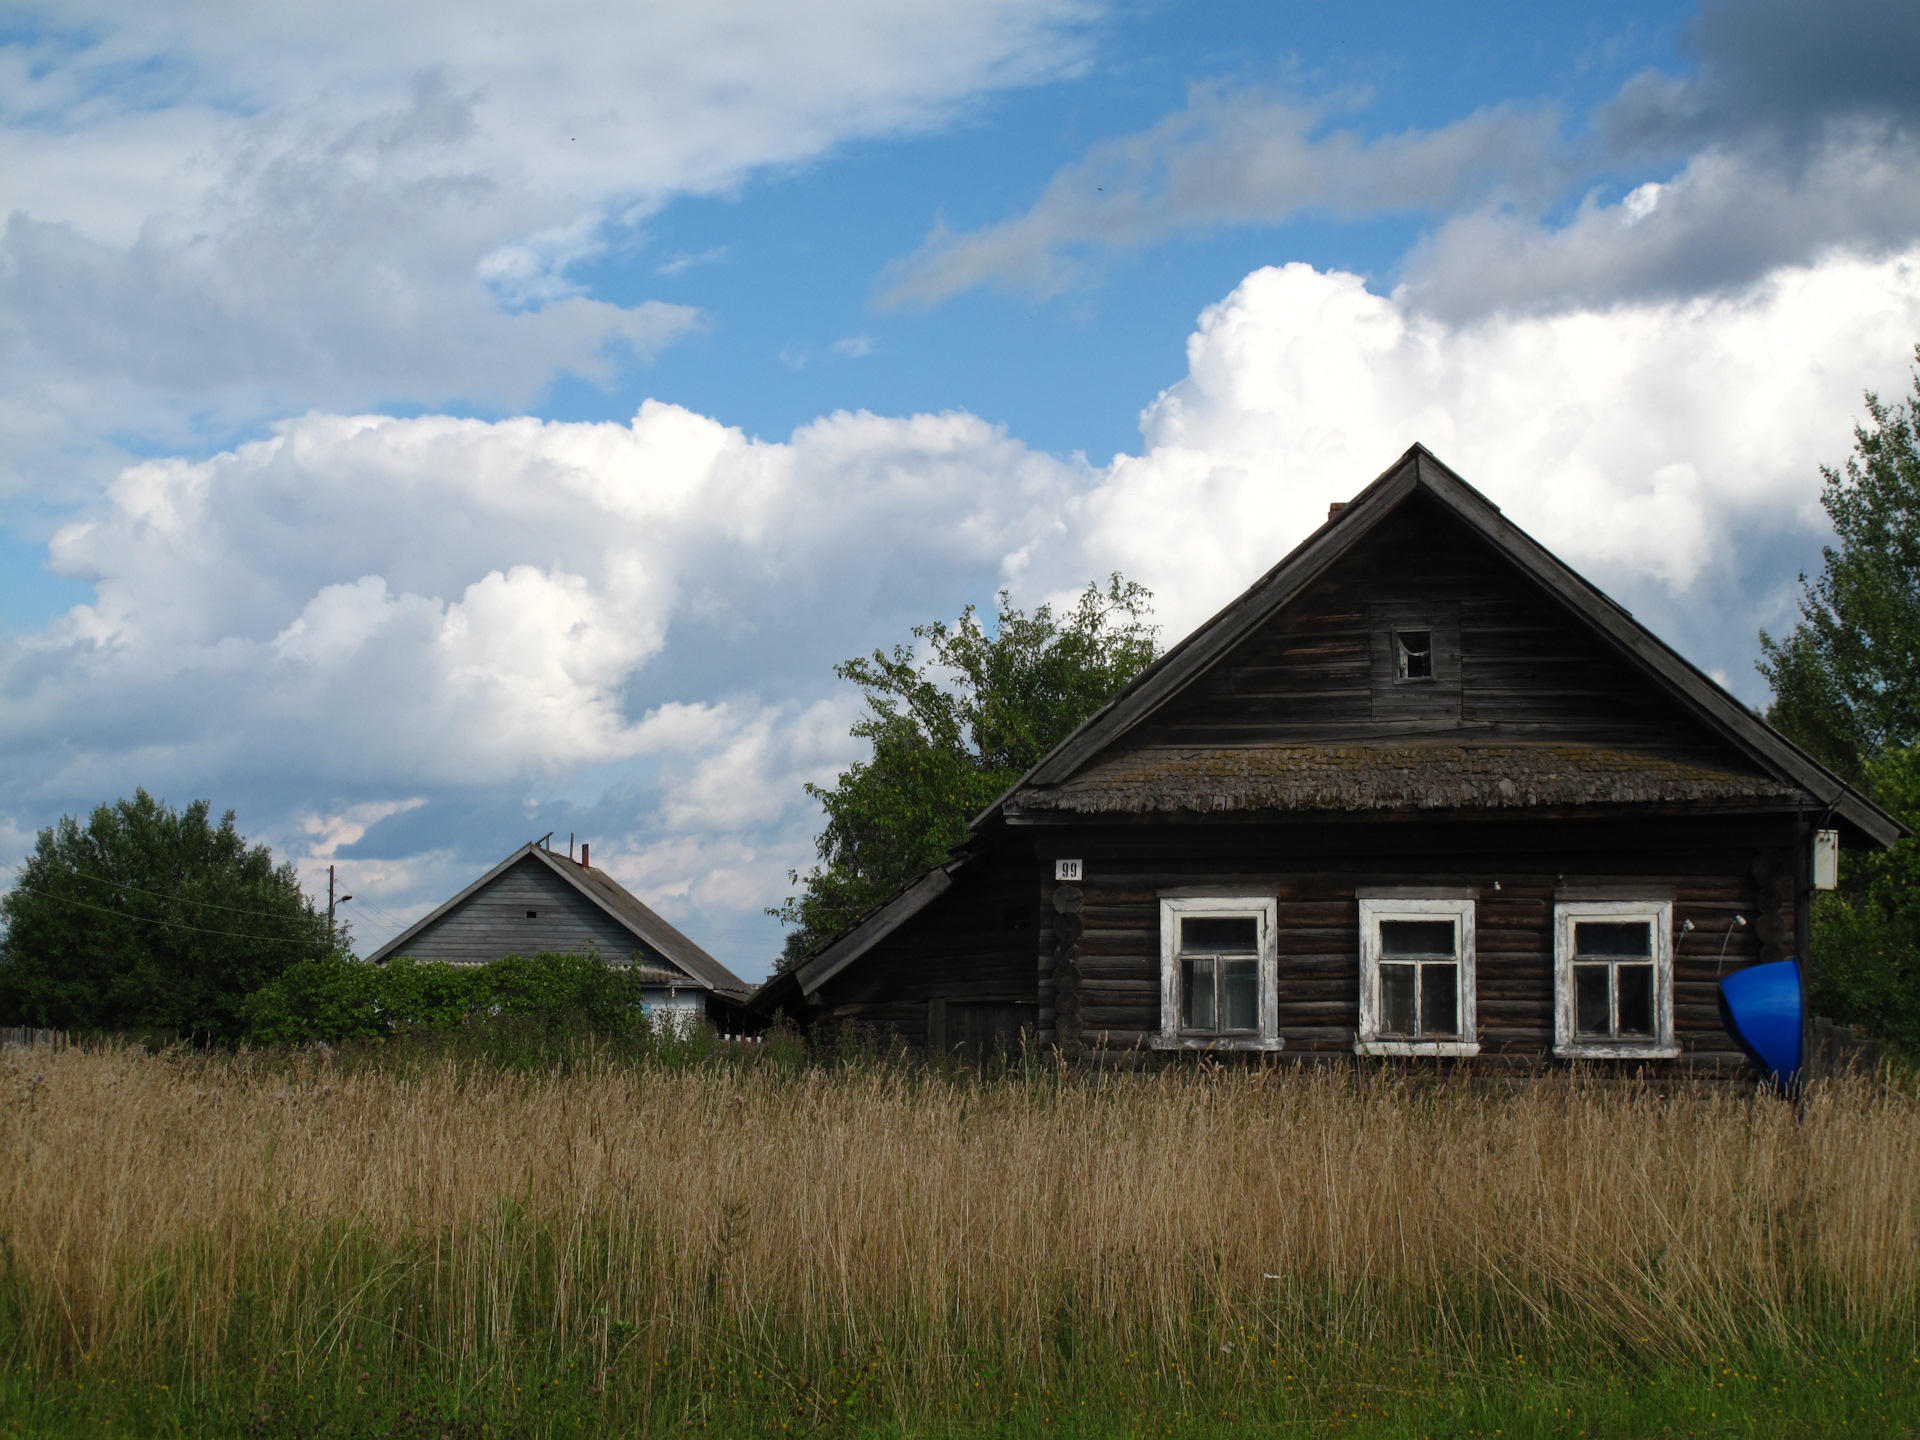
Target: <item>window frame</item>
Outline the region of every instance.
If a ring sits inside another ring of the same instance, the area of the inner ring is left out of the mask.
[[[1426,685],[1437,683],[1436,658],[1436,631],[1433,626],[1393,625],[1391,642],[1395,685],[1415,684]],[[1410,658],[1416,654],[1424,655],[1428,672],[1422,676],[1408,673]],[[1424,650],[1414,651],[1406,643],[1404,637],[1410,635],[1422,635],[1427,638]]]
[[[1277,896],[1219,894],[1199,896],[1163,895],[1159,898],[1160,934],[1161,1026],[1150,1042],[1153,1049],[1225,1051],[1277,1051],[1285,1047],[1278,1028],[1277,961]],[[1253,915],[1260,926],[1257,959],[1259,1026],[1257,1032],[1185,1032],[1181,1026],[1179,921],[1184,917],[1213,918],[1240,918]]]
[[[1358,896],[1359,920],[1360,984],[1359,1027],[1354,1045],[1356,1054],[1378,1057],[1471,1057],[1481,1052],[1477,1036],[1475,938],[1477,897],[1470,895],[1431,895],[1417,896]],[[1384,920],[1420,920],[1447,917],[1457,920],[1459,951],[1458,1038],[1451,1040],[1411,1040],[1381,1036],[1380,968],[1380,922]]]
[[[1674,1032],[1672,899],[1651,897],[1643,899],[1556,899],[1554,914],[1555,1056],[1565,1058],[1622,1059],[1673,1059],[1683,1053]],[[1655,1035],[1647,1040],[1583,1039],[1575,1034],[1574,952],[1573,943],[1574,922],[1583,919],[1625,921],[1645,919],[1653,926]]]

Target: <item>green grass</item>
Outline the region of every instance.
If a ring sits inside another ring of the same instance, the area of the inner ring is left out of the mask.
[[[1920,1104],[1907,1091],[1850,1082],[1789,1108],[1768,1097],[1567,1082],[1508,1093],[1378,1074],[975,1075],[708,1050],[608,1052],[515,1026],[319,1053],[198,1057],[117,1049],[1,1058],[0,1440],[8,1435],[273,1437],[816,1436],[1886,1436],[1920,1434]]]
[[[1554,1362],[1521,1355],[1307,1355],[1248,1364],[1229,1356],[1212,1365],[1156,1364],[1116,1357],[1066,1367],[1049,1381],[983,1366],[950,1368],[936,1394],[916,1387],[913,1363],[879,1352],[851,1356],[811,1374],[742,1356],[730,1367],[685,1357],[600,1369],[588,1360],[441,1373],[434,1367],[360,1370],[355,1359],[297,1376],[262,1360],[199,1382],[177,1375],[168,1384],[92,1373],[48,1379],[23,1366],[0,1374],[0,1433],[39,1436],[448,1437],[453,1440],[619,1435],[1136,1437],[1328,1435],[1371,1437],[1905,1436],[1920,1433],[1920,1355],[1838,1340],[1817,1354],[1746,1353],[1649,1364],[1629,1355],[1564,1356]]]

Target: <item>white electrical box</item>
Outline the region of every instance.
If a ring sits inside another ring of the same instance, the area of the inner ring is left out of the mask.
[[[1083,877],[1083,862],[1079,859],[1055,859],[1055,881],[1079,882]]]
[[[1819,830],[1813,836],[1812,885],[1817,890],[1833,890],[1837,888],[1840,850],[1838,831],[1833,830]]]

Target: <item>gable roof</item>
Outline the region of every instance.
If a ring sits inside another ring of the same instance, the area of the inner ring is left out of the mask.
[[[530,841],[456,895],[385,943],[367,957],[368,963],[379,963],[400,953],[417,936],[481,892],[509,870],[530,857],[551,870],[642,943],[677,966],[699,986],[732,997],[744,996],[751,987],[602,871],[591,869]]]
[[[1283,607],[1299,596],[1406,501],[1419,494],[1439,505],[1569,610],[1614,654],[1729,747],[1768,773],[1801,789],[1869,839],[1886,846],[1906,833],[1905,827],[1765,723],[1719,685],[1632,618],[1631,614],[1505,517],[1495,505],[1418,443],[1255,583],[1141,674],[1048,753],[971,824],[974,830],[1023,789],[1061,785],[1182,692]]]

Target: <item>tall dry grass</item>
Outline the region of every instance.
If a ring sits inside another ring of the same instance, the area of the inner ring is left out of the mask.
[[[1204,1356],[1250,1366],[1310,1346],[1494,1347],[1555,1340],[1689,1353],[1728,1344],[1793,1344],[1812,1329],[1912,1332],[1920,1290],[1920,1104],[1870,1084],[1833,1085],[1796,1110],[1769,1098],[1703,1090],[1670,1094],[1569,1080],[1509,1094],[1380,1076],[1173,1072],[1150,1078],[1044,1074],[995,1084],[883,1066],[834,1070],[582,1064],[568,1074],[520,1076],[446,1059],[410,1076],[316,1060],[196,1059],[111,1049],[0,1055],[0,1204],[7,1359],[40,1367],[207,1371],[241,1362],[479,1365],[528,1345],[643,1378],[670,1361],[806,1367],[850,1350],[912,1357],[912,1387],[986,1356],[1044,1376],[1088,1353]]]

